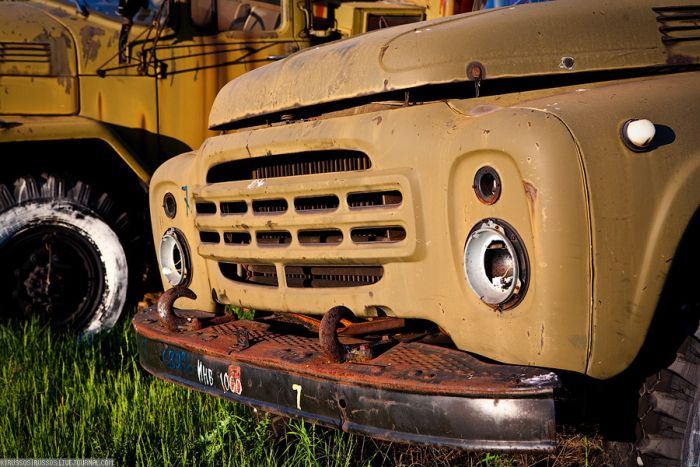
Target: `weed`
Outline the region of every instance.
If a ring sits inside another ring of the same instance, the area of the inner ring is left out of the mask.
[[[241,307],[233,305],[226,305],[224,310],[228,313],[234,313],[239,320],[253,320],[256,314],[255,310],[251,308]]]

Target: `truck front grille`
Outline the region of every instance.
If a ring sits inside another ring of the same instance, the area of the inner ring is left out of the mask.
[[[369,157],[362,152],[350,150],[330,150],[326,151],[317,151],[250,158],[225,162],[214,166],[209,169],[206,179],[207,183],[218,183],[234,181],[251,180],[327,173],[346,172],[367,170],[372,166]]]
[[[211,279],[212,288],[232,288],[228,295],[236,293],[236,285],[266,286],[292,290],[303,288],[345,288],[371,286],[382,280],[389,264],[411,260],[419,247],[416,234],[410,177],[412,170],[408,168],[349,173],[337,178],[321,174],[308,176],[303,179],[268,180],[261,184],[244,181],[221,184],[203,184],[195,188],[192,194],[199,206],[194,221],[200,240],[194,248],[203,259],[222,273]],[[335,151],[346,155],[352,151]]]

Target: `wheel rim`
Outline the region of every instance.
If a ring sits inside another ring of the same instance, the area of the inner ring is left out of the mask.
[[[2,282],[1,287],[9,287],[6,296],[12,296],[13,317],[24,319],[36,316],[51,323],[54,327],[64,327],[69,324],[73,327],[81,327],[88,321],[96,306],[100,303],[104,288],[103,278],[105,272],[99,252],[91,242],[75,229],[59,225],[36,224],[28,227],[16,233],[4,243],[0,253],[0,263],[11,276]]]

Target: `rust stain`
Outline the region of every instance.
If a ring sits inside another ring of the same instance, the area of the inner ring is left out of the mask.
[[[686,55],[680,54],[673,54],[671,48],[668,48],[667,50],[669,54],[667,60],[667,64],[671,66],[680,66],[689,65],[697,63],[697,58]]]
[[[535,204],[537,197],[537,195],[538,191],[536,187],[529,182],[527,181],[523,181],[523,185],[525,190],[525,193],[527,197],[529,202],[533,205]]]
[[[537,199],[538,191],[536,187],[527,181],[523,181],[523,185],[526,197],[528,201],[528,206],[530,211],[531,217],[534,217],[535,210],[535,206]]]

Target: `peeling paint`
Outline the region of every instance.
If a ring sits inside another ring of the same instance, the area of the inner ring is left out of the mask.
[[[537,198],[538,191],[536,187],[529,182],[527,181],[523,181],[523,184],[526,196],[531,206],[534,206],[535,202],[536,202]]]
[[[72,73],[70,67],[70,61],[69,57],[72,53],[73,43],[69,36],[63,31],[57,36],[52,35],[45,27],[43,32],[32,39],[30,43],[49,44],[49,76],[56,76],[59,84],[64,88],[66,93],[70,94],[72,87]]]
[[[495,112],[502,109],[502,106],[488,105],[480,105],[482,106],[477,106],[473,108],[469,111],[467,115],[472,117],[476,117],[484,115]]]
[[[267,182],[263,179],[258,179],[254,180],[249,184],[247,188],[250,189],[254,189],[263,187],[266,183]]]
[[[558,378],[556,374],[552,372],[544,374],[538,375],[533,377],[521,379],[521,383],[528,385],[539,386],[547,386],[552,384],[558,382]]]
[[[92,26],[86,26],[80,29],[80,36],[82,52],[84,64],[95,60],[101,46],[101,41],[94,37],[104,36],[105,32],[103,29]]]

